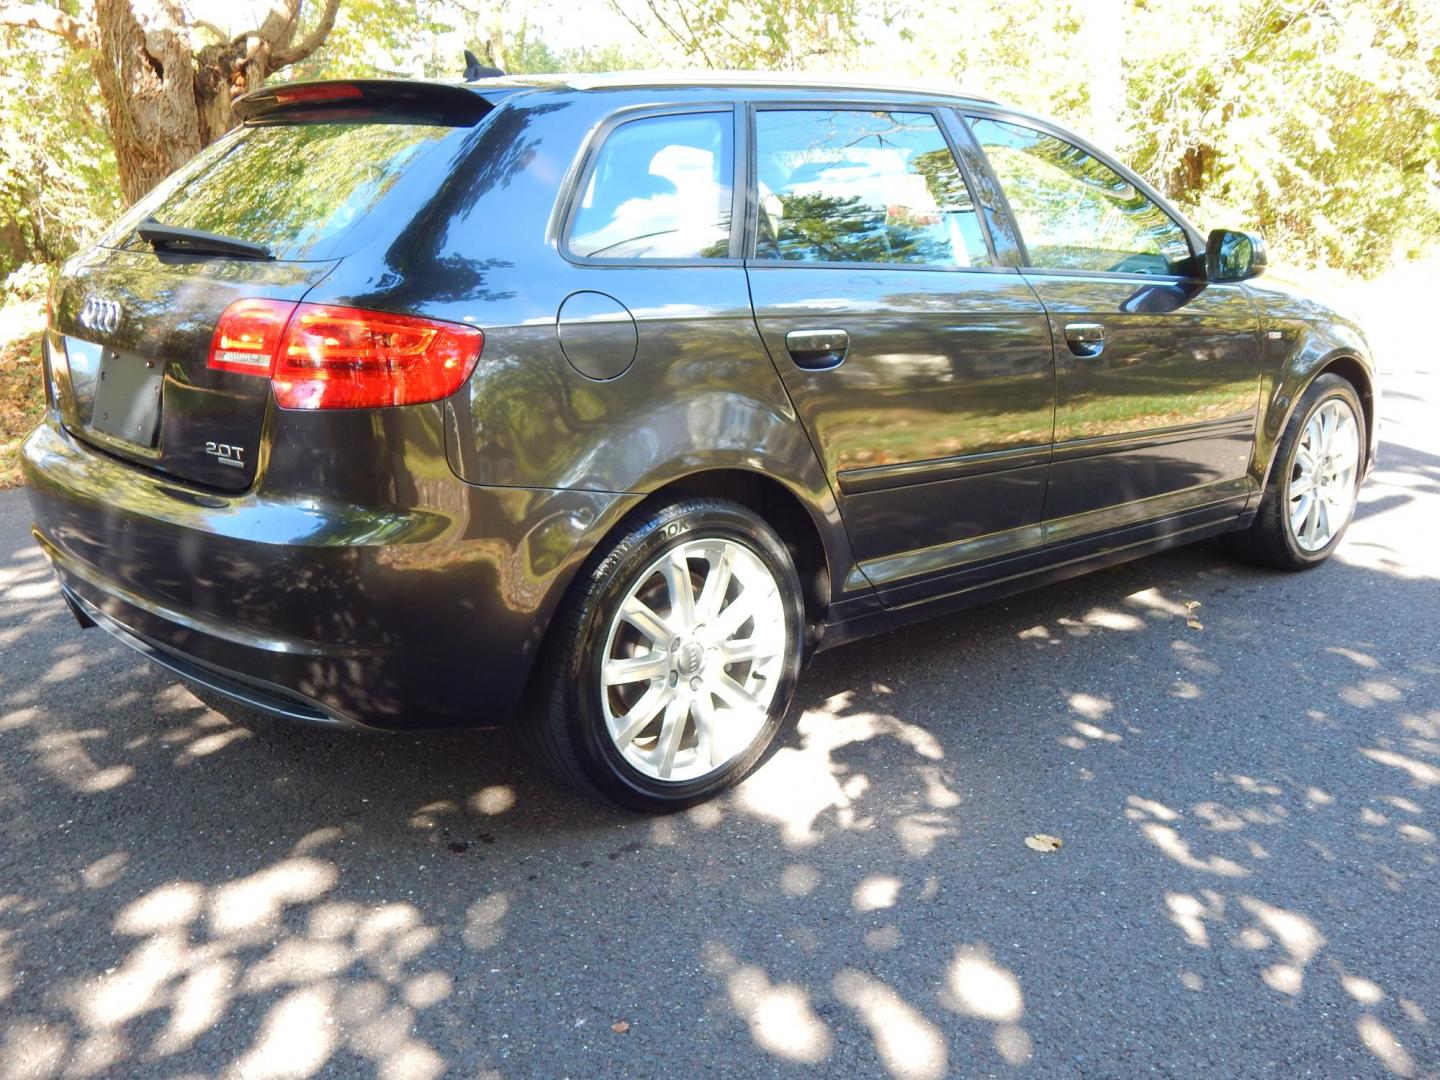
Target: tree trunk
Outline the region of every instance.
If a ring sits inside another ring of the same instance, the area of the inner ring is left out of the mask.
[[[305,59],[326,40],[334,24],[340,0],[326,0],[312,28],[297,42],[302,0],[271,0],[261,26],[230,41],[209,45],[192,54],[190,25],[180,0],[95,0],[89,16],[76,16],[44,3],[0,3],[0,25],[19,26],[55,35],[76,49],[87,50],[107,113],[123,199],[130,205],[233,125],[232,99],[240,94],[260,87],[269,73]]]
[[[195,74],[186,24],[178,0],[97,0],[95,8],[95,47],[92,64],[110,122],[122,193],[127,204],[136,201],[164,177],[193,157],[202,148]]]

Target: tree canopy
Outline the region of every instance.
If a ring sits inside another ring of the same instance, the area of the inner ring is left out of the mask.
[[[268,80],[345,75],[459,76],[462,46],[507,71],[588,70],[647,66],[768,69],[911,78],[964,87],[1056,118],[1131,163],[1200,224],[1258,227],[1279,259],[1367,273],[1440,238],[1440,0],[934,0],[882,0],[578,0],[271,0],[254,26],[250,7],[209,0],[0,0],[0,277],[17,272],[10,289],[35,280],[157,181],[229,128],[232,98]]]

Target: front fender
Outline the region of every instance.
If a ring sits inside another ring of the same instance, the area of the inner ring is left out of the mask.
[[[1368,442],[1365,468],[1372,467],[1378,448],[1378,422],[1379,388],[1373,356],[1363,331],[1353,319],[1318,301],[1295,290],[1279,286],[1259,287],[1250,284],[1260,318],[1262,349],[1261,413],[1250,471],[1262,493],[1267,483],[1279,443],[1305,391],[1319,374],[1336,367],[1355,383],[1366,412]]]

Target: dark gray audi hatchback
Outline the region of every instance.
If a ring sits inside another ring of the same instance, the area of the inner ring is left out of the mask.
[[[45,350],[49,411],[23,448],[36,535],[74,612],[186,677],[284,717],[394,729],[517,724],[558,774],[624,805],[663,809],[699,801],[745,774],[774,739],[807,654],[884,628],[1222,532],[1244,556],[1287,570],[1315,566],[1336,548],[1374,458],[1377,388],[1367,343],[1352,321],[1303,296],[1256,280],[1266,260],[1258,237],[1219,229],[1204,237],[1135,174],[1054,124],[975,96],[742,76],[713,81],[627,75],[488,79],[468,84],[357,80],[271,87],[240,100],[241,125],[167,180],[65,268],[53,290]]]

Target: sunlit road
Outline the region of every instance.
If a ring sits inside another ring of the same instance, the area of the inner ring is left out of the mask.
[[[1383,461],[1337,561],[1295,577],[1239,567],[1211,547],[1164,555],[820,657],[801,686],[798,725],[767,765],[730,797],[672,819],[648,820],[604,808],[550,785],[503,734],[418,739],[329,735],[212,707],[99,632],[74,627],[29,536],[22,494],[0,495],[0,1077],[220,1075],[689,1077],[699,1075],[1211,1077],[1440,1075],[1440,375],[1390,380]],[[1040,855],[1022,842],[1033,832],[1062,837],[1060,852]]]

